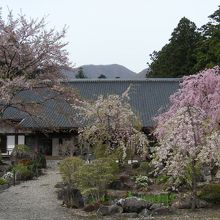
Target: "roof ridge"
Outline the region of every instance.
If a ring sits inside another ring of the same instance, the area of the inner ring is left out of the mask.
[[[182,80],[182,78],[147,78],[145,79],[82,79],[68,80],[64,80],[60,82],[68,83],[85,82],[181,82]]]

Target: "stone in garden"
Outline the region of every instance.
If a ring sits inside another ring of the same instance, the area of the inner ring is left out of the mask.
[[[120,189],[127,190],[131,189],[133,188],[135,184],[134,185],[134,181],[132,181],[130,175],[123,173],[125,174],[121,174],[119,178],[119,180],[121,183],[120,182],[122,188],[123,185],[123,188]]]
[[[121,217],[124,218],[138,218],[138,214],[135,212],[131,213],[123,213],[119,216]]]
[[[173,208],[182,209],[190,209],[192,206],[192,200],[191,196],[188,196],[184,197],[176,199],[172,205]],[[196,199],[196,207],[199,208],[204,208],[209,206],[209,205],[206,201],[198,199]]]
[[[59,200],[63,200],[63,189],[56,191],[57,193],[57,199]]]
[[[134,212],[139,213],[144,209],[146,208],[149,209],[151,205],[151,203],[147,202],[142,199],[141,199],[134,197],[130,197],[132,198],[120,199],[117,203],[117,205],[121,206],[123,208],[123,212],[129,213],[133,213]]]
[[[84,206],[84,201],[82,196],[79,190],[74,188],[71,186],[65,186],[60,192],[60,193],[59,197],[62,198],[63,202],[67,207],[76,208],[83,208]]]
[[[62,188],[66,185],[62,182],[59,182],[53,187],[58,188]]]
[[[191,197],[181,197],[183,198],[179,198],[174,201],[172,205],[173,208],[182,209],[190,209],[191,207],[191,203],[192,205],[191,200],[192,200]]]
[[[109,188],[112,189],[116,190],[120,190],[124,189],[124,183],[120,180],[117,180],[113,181],[113,182],[109,184]]]
[[[2,184],[4,185],[0,185],[0,190],[4,190],[9,188],[9,184]]]
[[[218,170],[218,172],[216,174],[215,178],[220,179],[220,170]]]
[[[103,216],[107,216],[110,215],[110,207],[108,206],[101,205],[97,211],[97,215]]]
[[[150,208],[152,215],[163,215],[170,214],[172,211],[170,208],[166,207],[161,204],[153,203],[155,204],[152,204]]]
[[[162,205],[157,203],[153,203],[150,207],[150,208],[148,209],[153,210],[160,208]]]
[[[83,209],[83,211],[87,212],[91,212],[96,211],[99,209],[100,205],[100,203],[93,203],[95,204],[90,204],[85,206]]]
[[[150,210],[145,208],[145,209],[142,210],[139,215],[141,217],[150,217],[151,215],[151,211]]]
[[[97,215],[102,216],[111,216],[113,215],[122,213],[123,211],[122,207],[118,206],[119,205],[115,205],[107,206],[101,205],[98,210],[97,213]]]
[[[209,203],[203,200],[199,199],[197,199],[196,202],[196,207],[199,208],[204,208],[209,207]]]
[[[155,215],[167,215],[171,213],[173,211],[169,208],[164,206],[160,206],[162,207],[159,207],[153,210],[152,213],[153,217]]]

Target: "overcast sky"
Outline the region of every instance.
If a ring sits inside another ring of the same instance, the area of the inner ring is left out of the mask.
[[[7,12],[7,7],[17,13],[21,10],[25,14],[29,17],[38,18],[48,15],[48,24],[60,31],[65,24],[69,27],[66,39],[69,43],[67,49],[70,54],[70,60],[77,66],[88,64],[111,64],[115,63],[123,65],[132,70],[138,72],[147,67],[147,63],[149,60],[149,55],[154,50],[160,50],[163,45],[168,42],[171,33],[178,23],[180,19],[184,16],[195,22],[198,27],[208,22],[207,17],[215,11],[220,3],[219,0],[38,0],[34,1],[28,0],[1,0],[1,6],[3,10],[3,17]]]

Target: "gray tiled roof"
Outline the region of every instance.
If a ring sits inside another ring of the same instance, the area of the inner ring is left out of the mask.
[[[109,80],[105,79],[101,80],[77,80],[67,83],[74,88],[77,88],[80,92],[81,96],[87,99],[96,99],[99,95],[122,94],[131,84],[130,97],[130,103],[133,110],[140,118],[144,127],[154,126],[153,118],[158,114],[160,109],[165,108],[169,103],[169,96],[175,92],[179,87],[180,79],[166,78],[168,79],[150,78],[152,79],[138,80]]]
[[[88,79],[71,81],[72,82],[64,82],[65,86],[70,86],[79,90],[81,96],[86,99],[95,100],[99,95],[118,94],[122,94],[131,84],[130,97],[130,103],[133,109],[140,118],[144,127],[154,126],[153,117],[158,114],[159,109],[164,108],[169,104],[169,96],[175,92],[178,89],[181,79],[172,79],[156,79],[134,80],[109,80],[105,79],[101,80],[92,80]],[[19,97],[26,102],[42,102],[41,114],[31,117],[26,113],[18,111],[17,109],[11,107],[6,110],[4,114],[5,119],[21,120],[20,125],[26,128],[34,128],[36,129],[53,127],[62,129],[65,128],[78,127],[79,123],[74,119],[69,117],[70,115],[74,115],[70,107],[64,100],[58,99],[48,99],[44,102],[46,96],[54,95],[47,91],[43,90],[41,91],[25,91],[19,94]]]
[[[16,98],[20,98],[23,103],[33,103],[31,111],[23,112],[19,110],[15,107],[8,107],[5,111],[3,117],[5,119],[20,121],[19,125],[25,128],[31,128],[35,129],[46,128],[50,128],[61,129],[77,127],[80,125],[75,121],[71,117],[74,113],[69,105],[62,99],[55,97],[55,94],[47,89],[39,89],[37,90],[29,90],[23,91],[16,96]],[[27,112],[31,112],[31,116],[27,113]]]

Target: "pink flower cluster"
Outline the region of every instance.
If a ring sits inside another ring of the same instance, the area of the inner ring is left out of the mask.
[[[173,177],[184,176],[187,166],[194,164],[199,164],[209,166],[211,170],[213,165],[219,165],[220,157],[220,134],[219,130],[220,112],[220,82],[219,67],[215,67],[212,69],[208,69],[201,72],[196,75],[192,75],[184,78],[179,90],[175,94],[170,97],[171,105],[167,111],[156,118],[157,126],[154,133],[158,139],[159,144],[156,150],[155,165]]]

